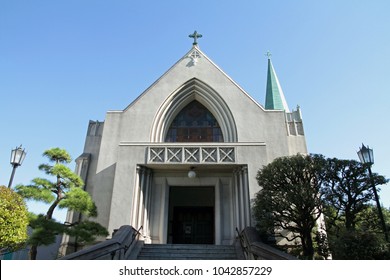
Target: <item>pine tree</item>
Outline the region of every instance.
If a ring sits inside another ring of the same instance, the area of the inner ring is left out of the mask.
[[[29,255],[31,259],[36,259],[38,246],[43,245],[48,245],[55,242],[56,235],[64,233],[75,236],[82,232],[84,241],[91,241],[97,236],[104,236],[108,234],[106,229],[96,222],[88,221],[82,221],[71,225],[61,223],[53,219],[53,213],[57,207],[75,211],[80,213],[87,217],[97,217],[97,211],[96,206],[91,197],[87,192],[83,190],[83,182],[81,178],[73,172],[65,165],[71,163],[71,158],[67,151],[59,148],[52,148],[44,152],[43,156],[49,160],[49,164],[41,164],[38,169],[42,171],[47,175],[56,178],[52,181],[45,178],[33,178],[31,185],[19,185],[15,187],[18,193],[25,198],[46,203],[50,206],[45,214],[37,215],[30,214],[29,226],[33,229],[27,244],[31,245]],[[79,228],[85,230],[78,230]]]

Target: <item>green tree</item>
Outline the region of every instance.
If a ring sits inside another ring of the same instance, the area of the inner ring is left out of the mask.
[[[337,227],[331,227],[328,231],[329,242],[332,252],[333,258],[336,259],[357,260],[362,259],[368,260],[381,259],[390,259],[390,244],[386,242],[383,234],[383,230],[379,219],[376,207],[368,203],[356,216],[355,224],[354,228],[346,228],[342,219],[337,221],[338,225]],[[388,209],[382,208],[386,223],[388,226],[390,223],[390,212]]]
[[[4,186],[0,186],[0,253],[4,253],[9,251],[13,251],[19,248],[24,244],[27,239],[28,213],[26,205],[23,200],[23,198],[12,190]]]
[[[377,174],[372,174],[371,178],[367,170],[367,165],[366,165],[354,160],[342,160],[335,158],[327,159],[325,171],[326,180],[324,185],[323,192],[325,193],[324,200],[325,209],[328,209],[325,212],[328,218],[328,227],[335,226],[337,225],[336,221],[342,221],[346,229],[354,229],[356,225],[358,214],[366,208],[368,203],[373,199],[373,193],[372,184],[377,185],[385,184],[387,181],[384,177]]]
[[[379,222],[377,209],[370,204],[373,198],[373,191],[372,186],[384,184],[388,181],[384,177],[375,173],[370,176],[367,165],[353,160],[342,160],[335,158],[327,159],[327,164],[324,172],[327,179],[323,187],[324,197],[324,205],[328,237],[328,242],[334,259],[386,259],[389,255],[389,247],[384,238],[383,234],[383,230]]]
[[[97,210],[95,204],[89,194],[82,189],[83,183],[82,179],[72,171],[65,164],[71,163],[71,156],[64,150],[57,147],[44,151],[43,156],[49,160],[49,164],[41,164],[38,168],[49,176],[56,178],[52,181],[45,178],[34,178],[31,185],[19,185],[15,187],[19,194],[25,198],[46,203],[50,206],[46,213],[41,215],[30,215],[30,221],[29,225],[33,230],[28,242],[30,246],[30,259],[36,259],[38,246],[43,245],[47,245],[53,243],[57,234],[66,233],[74,236],[82,233],[83,240],[90,241],[99,235],[104,236],[108,234],[106,229],[97,223],[89,221],[81,221],[75,224],[67,225],[58,222],[53,219],[54,210],[58,207],[67,209],[82,213],[86,217],[93,217],[97,216]],[[79,228],[88,230],[78,230]]]
[[[302,255],[308,258],[312,258],[313,248],[316,248],[318,254],[326,257],[330,251],[335,259],[385,259],[390,257],[389,246],[384,239],[383,230],[378,220],[377,209],[371,205],[373,194],[372,185],[385,184],[388,180],[382,176],[374,173],[370,176],[367,165],[353,160],[327,159],[320,155],[298,156],[278,158],[258,172],[257,181],[262,188],[258,193],[255,200],[254,213],[258,221],[258,227],[263,236],[270,235],[285,237],[290,242],[296,239],[300,240]],[[322,228],[316,228],[316,221],[321,214],[325,214],[326,228],[326,235]],[[383,210],[388,228],[390,224],[389,211]],[[315,234],[315,240],[311,239]]]
[[[371,204],[369,204],[365,209],[358,214],[357,221],[357,228],[363,230],[367,231],[368,230],[376,232],[379,234],[383,234],[383,230],[378,215],[377,207]],[[382,210],[387,230],[389,231],[390,227],[390,209],[389,209],[382,207]]]
[[[254,206],[254,215],[259,222],[259,227],[276,237],[281,237],[286,239],[291,242],[295,240],[299,241],[303,258],[314,259],[313,231],[317,225],[317,221],[321,214],[322,204],[321,185],[323,181],[323,175],[322,171],[326,161],[321,155],[296,155],[294,156],[277,158],[274,161],[258,171],[257,178],[258,183],[261,189],[256,195]]]
[[[345,228],[340,228],[337,235],[333,235],[330,231],[328,234],[329,242],[333,258],[339,260],[368,260],[389,259],[390,257],[389,244],[385,240],[383,234],[379,234],[376,232],[370,230],[366,231],[358,229],[352,230],[348,230]]]

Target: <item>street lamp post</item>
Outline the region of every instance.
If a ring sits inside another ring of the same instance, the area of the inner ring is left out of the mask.
[[[11,151],[10,165],[11,163],[12,167],[12,171],[8,186],[8,188],[11,188],[12,183],[14,176],[16,168],[22,164],[24,159],[26,155],[26,153],[25,149],[22,149],[22,145],[18,146],[20,147],[17,147]]]
[[[373,190],[376,203],[378,211],[378,215],[381,222],[382,228],[387,242],[389,241],[386,226],[383,215],[380,203],[378,194],[374,183],[372,180],[372,174],[371,167],[374,163],[373,149],[370,149],[368,145],[367,147],[362,144],[362,146],[357,153],[361,162],[363,163],[367,163],[368,167],[369,175]]]

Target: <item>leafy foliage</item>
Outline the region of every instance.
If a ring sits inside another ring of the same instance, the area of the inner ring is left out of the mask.
[[[57,148],[52,148],[45,151],[44,150],[43,156],[48,158],[50,162],[61,163],[70,163],[72,159],[71,157],[66,150],[56,147]]]
[[[376,207],[372,205],[368,205],[366,208],[357,215],[357,229],[363,230],[366,231],[372,231],[380,233],[382,233],[382,230],[379,217],[378,216],[378,211]],[[382,206],[382,211],[384,218],[387,230],[389,231],[390,227],[390,210],[383,207]]]
[[[12,251],[17,249],[24,244],[27,239],[27,235],[28,215],[27,208],[23,200],[23,198],[12,190],[4,186],[0,186],[0,252]]]
[[[78,242],[83,243],[88,243],[94,241],[96,235],[97,236],[105,236],[107,235],[107,231],[105,228],[101,227],[98,223],[91,221],[84,221],[81,223],[75,224],[74,226],[66,228],[65,233],[66,233],[71,236],[77,236],[78,238]]]
[[[347,229],[355,228],[358,214],[366,208],[368,203],[373,199],[373,193],[372,184],[377,185],[384,184],[387,180],[382,176],[375,174],[370,175],[367,171],[368,166],[354,160],[342,160],[334,158],[332,159],[327,159],[326,167],[324,172],[327,178],[323,189],[325,194],[324,205],[327,210],[331,208],[335,211],[328,211],[326,212],[330,226],[334,226],[336,220],[342,220]]]
[[[374,173],[370,174],[368,171],[369,166],[353,160],[342,160],[334,158],[327,160],[326,171],[327,180],[323,189],[325,194],[324,204],[329,240],[329,246],[335,259],[382,259],[390,257],[390,246],[385,242],[383,231],[378,218],[378,210],[370,204],[373,199],[373,186],[384,184],[389,181],[382,176]]]
[[[376,259],[390,259],[390,244],[386,242],[378,216],[377,208],[372,205],[368,204],[358,214],[356,218],[355,228],[346,228],[343,219],[337,220],[336,225],[328,228],[328,238],[329,246],[332,252],[334,259],[363,259],[367,260]],[[383,208],[382,209],[387,225],[390,225],[390,210]]]
[[[321,214],[321,195],[320,188],[323,180],[321,171],[325,161],[323,157],[318,155],[298,155],[290,157],[284,157],[278,158],[258,172],[257,177],[258,184],[263,188],[257,193],[255,201],[254,212],[256,219],[263,222],[262,226],[267,226],[264,230],[279,237],[286,238],[289,242],[299,238],[301,243],[303,257],[312,259],[314,255],[314,250],[312,236],[312,230],[316,226],[316,222]]]
[[[29,245],[36,246],[47,245],[51,244],[55,242],[56,235],[61,234],[64,230],[64,225],[52,219],[46,219],[45,215],[39,214],[41,215],[37,215],[30,213],[29,217],[29,221],[30,221],[29,225],[33,230],[29,238],[28,243]]]
[[[257,194],[254,206],[254,214],[259,222],[258,227],[262,235],[285,237],[290,242],[297,238],[301,247],[300,253],[306,257],[312,258],[314,247],[318,254],[326,259],[330,251],[335,259],[383,259],[390,258],[390,245],[384,239],[384,235],[378,219],[377,210],[370,205],[373,198],[373,186],[384,184],[389,181],[382,176],[374,173],[370,175],[368,171],[368,165],[352,160],[326,159],[320,155],[296,156],[278,158],[258,172],[257,179],[261,189]],[[390,211],[384,211],[388,229],[390,224]],[[325,216],[326,230],[323,223],[316,224],[321,214]]]
[[[327,233],[324,233],[326,232],[322,230],[320,231],[316,231],[315,236],[315,243],[316,251],[318,255],[322,259],[328,259],[331,254],[328,237]]]
[[[89,242],[100,235],[108,235],[107,230],[98,223],[86,221],[81,221],[76,224],[65,225],[56,221],[52,218],[54,212],[57,207],[64,208],[78,212],[88,217],[97,217],[97,209],[95,204],[89,194],[82,189],[83,183],[82,179],[72,171],[64,164],[69,163],[71,159],[70,155],[65,150],[58,148],[53,148],[42,153],[52,164],[41,164],[38,168],[46,174],[55,178],[53,181],[43,178],[35,178],[30,185],[19,185],[15,187],[20,195],[25,198],[48,203],[49,207],[45,215],[30,215],[29,224],[33,231],[28,241],[31,246],[30,253],[30,258],[35,260],[37,252],[37,247],[41,245],[47,245],[55,242],[55,236],[62,233],[67,233],[70,235],[77,236],[82,240]]]
[[[95,204],[89,194],[80,188],[71,188],[66,194],[59,204],[60,209],[61,208],[65,208],[79,212],[87,216],[92,217],[96,217],[97,215],[97,209]]]
[[[329,234],[329,242],[332,250],[333,258],[341,260],[361,260],[390,259],[390,244],[384,241],[383,234],[379,234],[373,231],[353,230],[349,230],[344,228],[339,231],[337,235]]]
[[[55,196],[52,191],[51,189],[52,187],[50,181],[41,178],[37,178],[32,181],[33,183],[34,184],[24,186],[22,185],[17,185],[15,188],[21,196],[25,198],[25,199],[32,200],[41,201],[45,203],[50,203],[54,201],[55,200]]]

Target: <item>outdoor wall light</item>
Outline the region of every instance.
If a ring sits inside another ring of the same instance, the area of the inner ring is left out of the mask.
[[[191,167],[189,172],[188,173],[188,178],[193,179],[191,178],[195,178],[197,174],[196,173],[194,170],[194,167]]]

